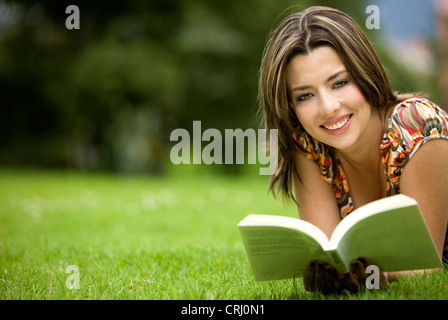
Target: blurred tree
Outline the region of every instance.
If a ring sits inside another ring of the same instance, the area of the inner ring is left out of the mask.
[[[139,172],[163,173],[164,165],[169,163],[169,149],[175,144],[169,141],[170,131],[179,127],[191,130],[193,120],[202,120],[202,130],[213,127],[218,129],[257,128],[261,123],[257,115],[257,82],[259,65],[268,34],[286,15],[314,4],[314,0],[244,0],[213,1],[201,0],[133,0],[117,2],[101,1],[0,0],[0,131],[0,164],[109,170],[134,173]],[[337,1],[323,0],[318,4],[334,6],[348,13],[363,26],[366,17],[359,1]],[[68,30],[65,26],[66,15],[65,10],[68,5],[77,5],[80,10],[80,30]],[[217,170],[239,170],[241,166],[223,166],[215,166]]]

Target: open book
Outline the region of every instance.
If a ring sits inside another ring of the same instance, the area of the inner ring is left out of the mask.
[[[442,266],[441,261],[416,201],[409,197],[400,194],[378,200],[365,205],[355,210],[341,221],[335,229],[330,239],[318,228],[312,224],[296,218],[268,215],[249,215],[238,224],[255,280],[259,281],[283,279],[297,277],[302,275],[308,261],[312,259],[324,260],[331,264],[339,271],[346,269],[352,260],[361,257],[369,258],[382,271],[395,271],[436,268]]]

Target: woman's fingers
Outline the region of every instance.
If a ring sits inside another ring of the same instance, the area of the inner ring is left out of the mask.
[[[314,282],[315,284],[315,266],[317,262],[317,260],[313,260],[309,261],[303,275],[304,283],[305,290],[313,292],[315,289]]]
[[[340,280],[340,276],[336,269],[331,265],[324,261],[318,260],[311,260],[308,264],[305,270],[304,275],[304,284],[305,290],[312,292],[316,291],[320,291],[324,294],[334,293],[343,289],[342,284]]]
[[[349,269],[354,275],[357,279],[359,283],[359,284],[364,285],[366,281],[367,278],[366,269],[369,264],[365,258],[359,258],[352,261],[351,261]]]
[[[315,285],[315,290],[319,290],[323,292],[327,292],[327,283],[326,274],[325,270],[326,262],[322,261],[318,261],[316,264],[315,271],[315,280],[314,287]]]
[[[335,268],[331,265],[327,265],[326,270],[327,268],[327,276],[330,280],[331,278],[332,285],[331,290],[335,292],[339,292],[343,289],[342,284],[340,279],[340,275]]]
[[[345,289],[352,293],[356,293],[358,290],[360,285],[358,281],[352,272],[348,270],[347,270],[343,272],[342,273],[340,278],[342,285],[343,289]]]
[[[358,292],[360,286],[364,286],[370,275],[366,272],[368,266],[372,264],[370,260],[365,258],[359,258],[352,261],[348,269],[339,274],[334,267],[326,262],[321,260],[310,260],[304,273],[304,282],[305,290],[312,292],[319,291],[324,294],[328,294],[340,292],[343,290],[347,290],[352,293]],[[384,275],[380,272],[380,284],[381,288],[385,288],[387,285],[387,281]]]
[[[365,285],[372,271],[367,270],[370,265],[374,266],[374,265],[371,260],[367,259],[368,258],[359,257],[359,258],[352,261],[350,265],[350,270],[355,276],[360,284],[361,285]],[[379,272],[379,286],[382,290],[387,288],[387,279],[385,275],[381,272]],[[367,271],[369,271],[370,272],[368,274]]]

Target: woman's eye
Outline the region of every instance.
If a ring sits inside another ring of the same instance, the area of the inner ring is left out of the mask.
[[[333,86],[333,88],[340,88],[344,86],[348,83],[348,80],[340,80],[336,82]]]
[[[311,96],[311,94],[310,93],[306,93],[306,94],[301,95],[296,98],[297,102],[302,102],[310,98]]]

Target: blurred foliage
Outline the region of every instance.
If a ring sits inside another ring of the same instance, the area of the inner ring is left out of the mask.
[[[135,0],[115,2],[103,1],[0,1],[0,140],[0,165],[20,165],[134,172],[163,173],[165,165],[169,163],[169,150],[174,143],[169,141],[170,132],[177,127],[192,130],[192,120],[202,120],[202,130],[209,128],[258,128],[261,123],[257,114],[258,106],[256,101],[258,69],[268,33],[286,15],[314,4],[313,0],[266,0],[224,1],[188,0],[151,1]],[[358,1],[321,1],[318,3],[339,8],[352,16],[362,25],[365,18],[364,9]],[[80,30],[67,30],[65,21],[69,15],[64,12],[68,5],[77,5],[80,10]]]

